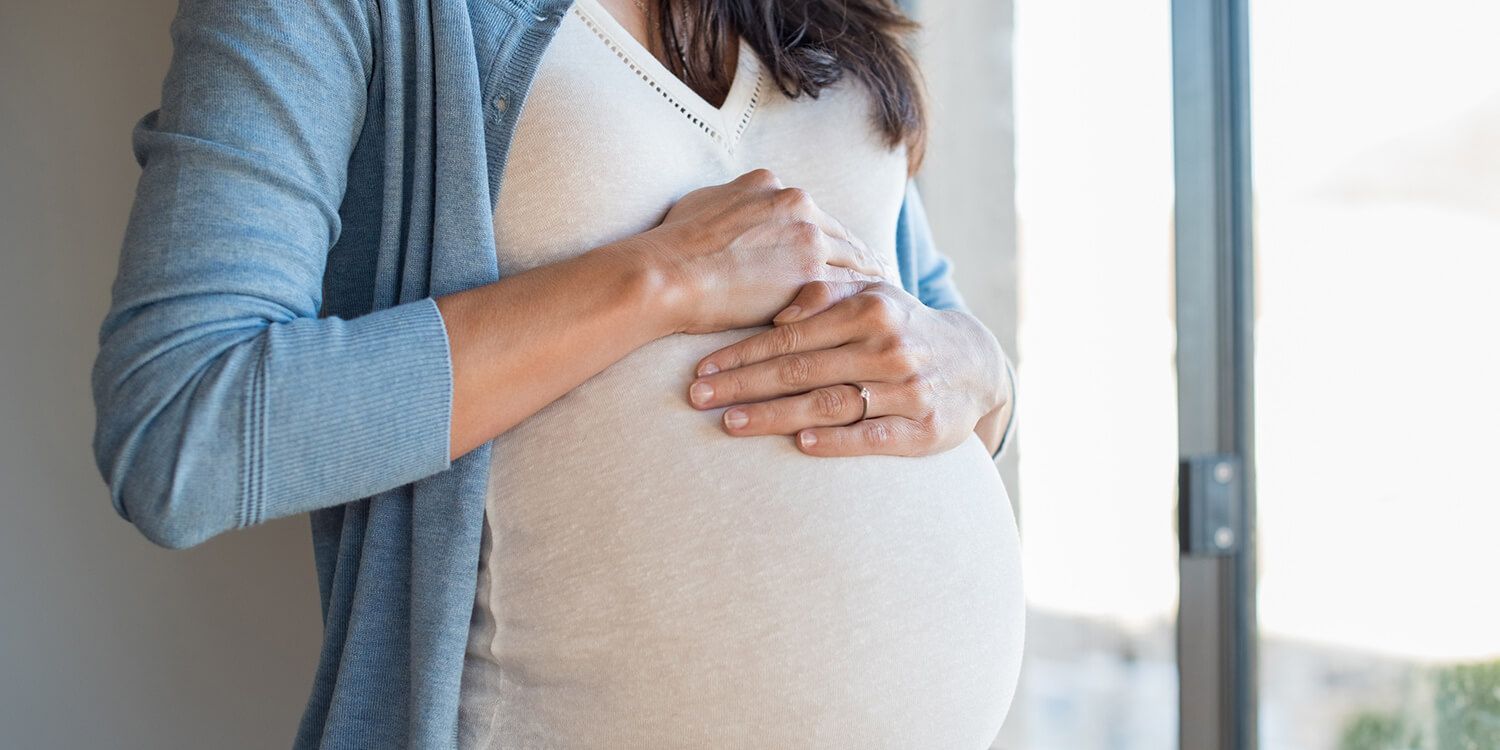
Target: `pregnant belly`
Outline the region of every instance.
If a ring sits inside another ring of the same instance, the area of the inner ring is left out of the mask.
[[[644,346],[495,441],[478,602],[464,675],[462,733],[465,747],[522,748],[987,748],[1008,709],[1020,663],[1024,611],[1017,534],[1004,488],[979,438],[931,457],[812,458],[797,452],[789,436],[730,438],[718,427],[721,410],[698,412],[684,400],[693,365],[702,355],[761,329],[709,335],[677,335]]]

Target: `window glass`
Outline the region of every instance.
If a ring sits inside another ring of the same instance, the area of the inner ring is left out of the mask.
[[[1177,703],[1174,635],[1177,595],[1177,558],[1175,540],[1176,392],[1173,365],[1171,49],[1169,3],[1122,3],[1105,0],[1017,0],[1015,34],[1016,118],[1020,312],[1018,332],[1021,438],[1018,445],[1020,514],[1030,615],[1024,672],[1010,718],[996,747],[1041,750],[1091,748],[1162,750],[1177,745]]]
[[[1500,487],[1493,475],[1500,462],[1500,306],[1500,43],[1500,4],[1484,1],[1259,0],[1250,4],[1257,254],[1256,386],[1260,563],[1261,737],[1265,750],[1432,750],[1500,747],[1500,542]]]

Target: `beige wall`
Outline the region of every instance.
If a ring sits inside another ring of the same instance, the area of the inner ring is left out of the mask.
[[[221,537],[193,550],[175,553],[155,548],[115,514],[89,451],[93,417],[88,375],[138,169],[128,140],[133,121],[156,105],[169,51],[167,28],[175,1],[65,3],[0,1],[0,393],[0,748],[261,748],[289,746],[315,665],[320,627],[307,521],[297,518]]]

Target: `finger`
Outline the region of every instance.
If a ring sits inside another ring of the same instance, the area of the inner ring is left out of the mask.
[[[805,428],[849,425],[864,416],[864,403],[860,396],[860,387],[852,384],[840,384],[812,390],[807,393],[756,403],[737,405],[725,410],[721,423],[729,434],[742,436],[775,434],[792,435]],[[886,415],[901,395],[881,383],[861,384],[870,391],[870,409],[868,418]]]
[[[818,280],[836,282],[862,282],[868,284],[875,284],[889,282],[888,278],[882,275],[873,275],[843,266],[824,264],[818,271]]]
[[[793,220],[810,222],[819,229],[826,239],[827,264],[853,269],[867,275],[885,278],[894,270],[856,237],[836,218],[817,205],[807,190],[795,187],[785,187],[776,191],[775,201]]]
[[[808,317],[794,324],[781,325],[745,338],[705,356],[696,365],[695,374],[700,377],[736,369],[791,354],[832,349],[858,340],[862,331],[858,318],[858,312],[852,304],[842,307],[836,306],[819,315]]]
[[[855,239],[831,235],[824,229],[827,251],[825,262],[829,265],[851,269],[865,275],[881,278],[888,278],[892,270],[861,242]]]
[[[901,416],[889,415],[860,421],[848,426],[820,427],[801,430],[796,437],[796,444],[803,453],[815,456],[895,455],[913,456],[926,454],[931,439],[924,427],[917,421]]]
[[[830,265],[846,267],[899,284],[899,275],[892,262],[871,249],[834,216],[814,205],[814,221],[831,239],[831,248]],[[841,262],[845,258],[849,258],[849,262]]]
[[[860,280],[852,281],[819,280],[804,284],[791,302],[773,318],[772,322],[779,325],[807,318],[825,311],[837,303],[869,288],[878,282]]]
[[[844,345],[836,348],[790,354],[738,368],[699,377],[689,386],[689,402],[699,409],[761,401],[806,392],[813,389],[870,377],[874,368],[872,353],[856,345]]]
[[[759,168],[744,172],[729,183],[756,189],[781,189],[783,185],[779,178],[770,170],[765,168]]]

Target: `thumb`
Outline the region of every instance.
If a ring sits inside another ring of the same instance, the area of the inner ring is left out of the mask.
[[[804,319],[825,311],[839,302],[863,291],[879,281],[852,280],[846,281],[817,280],[805,284],[791,302],[772,319],[773,325],[781,325]]]

